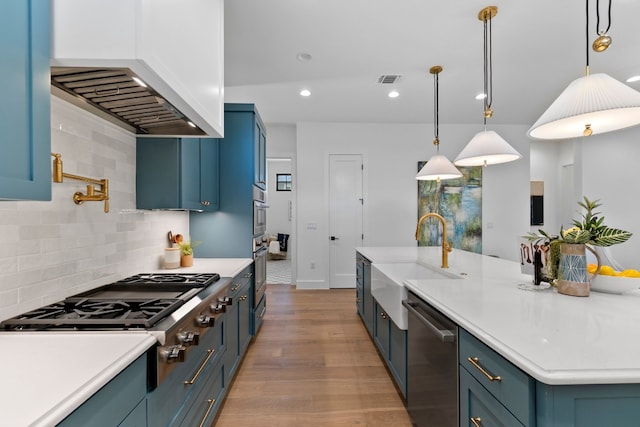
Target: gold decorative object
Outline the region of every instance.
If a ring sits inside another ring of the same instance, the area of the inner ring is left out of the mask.
[[[86,194],[79,192],[74,193],[73,199],[75,204],[79,205],[87,201],[104,201],[104,212],[109,213],[109,208],[108,179],[96,179],[63,172],[63,167],[61,158],[61,154],[55,153],[50,154],[54,157],[53,164],[53,182],[62,183],[64,178],[72,179],[89,183],[87,186]],[[100,189],[96,190],[94,185],[99,185]]]

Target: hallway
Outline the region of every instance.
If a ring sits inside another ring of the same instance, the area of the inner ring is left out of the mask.
[[[249,349],[226,399],[215,426],[220,427],[273,427],[378,426],[411,427],[411,422],[401,399],[360,319],[356,314],[354,289],[318,290],[297,290],[291,285],[269,285],[267,291],[267,313],[261,330]]]

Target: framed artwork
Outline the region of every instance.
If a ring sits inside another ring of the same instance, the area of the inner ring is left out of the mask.
[[[447,225],[447,235],[454,248],[477,253],[482,253],[482,167],[459,167],[460,172],[464,175],[460,178],[440,181],[418,181],[418,219],[423,215],[430,212],[435,212],[443,216]],[[441,246],[441,225],[439,221],[430,219],[424,222],[419,233],[418,246]],[[422,161],[418,163],[418,172],[426,162]]]
[[[292,183],[291,178],[291,174],[276,174],[276,190],[279,191],[291,191],[291,187]]]

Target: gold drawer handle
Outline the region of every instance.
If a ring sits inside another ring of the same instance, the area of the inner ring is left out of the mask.
[[[209,404],[208,408],[203,417],[201,423],[200,421],[199,427],[203,427],[205,426],[205,422],[209,415],[216,401],[215,399],[208,399],[207,401]]]
[[[184,383],[186,385],[190,385],[194,384],[197,379],[208,362],[215,352],[215,349],[207,349],[208,355],[204,361],[191,380],[185,380]]]
[[[495,381],[499,382],[502,380],[501,376],[493,376],[484,369],[479,363],[479,358],[477,357],[468,357],[467,360],[484,375],[485,375],[488,380],[492,382]]]
[[[482,419],[479,417],[471,417],[470,420],[475,427],[481,427],[482,425]]]

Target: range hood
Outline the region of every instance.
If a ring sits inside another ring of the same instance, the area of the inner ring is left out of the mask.
[[[216,138],[224,136],[224,17],[223,0],[51,0],[52,37],[51,44],[51,90],[53,94],[84,108],[139,135],[190,136],[208,136]],[[133,80],[138,77],[146,87]]]
[[[207,134],[152,88],[145,83],[128,68],[53,67],[51,67],[51,84],[62,92],[53,90],[54,94],[76,105],[115,123],[139,135],[205,135]]]

